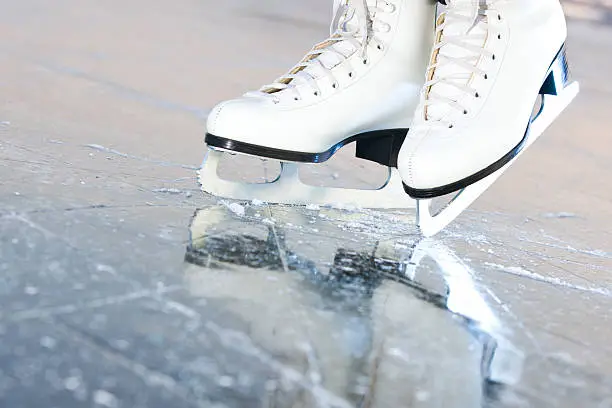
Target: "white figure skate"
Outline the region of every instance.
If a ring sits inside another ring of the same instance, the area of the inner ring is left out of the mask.
[[[410,114],[418,105],[419,93],[424,81],[422,74],[427,66],[435,16],[435,3],[421,0],[336,0],[330,37],[313,48],[300,63],[272,84],[233,100],[224,102],[215,107],[208,119],[206,140],[209,150],[199,173],[203,190],[214,195],[236,199],[258,199],[266,202],[290,204],[347,204],[373,208],[414,208],[415,202],[404,193],[396,165],[399,149],[412,119]],[[379,190],[356,190],[315,187],[300,182],[297,163],[319,163],[328,160],[338,150],[353,141],[357,144],[357,157],[379,163],[390,168],[387,183]],[[226,152],[250,155],[281,161],[281,175],[273,182],[262,184],[248,184],[221,179],[216,172],[219,161]]]
[[[427,77],[411,128],[399,156],[399,168],[407,193],[418,200],[418,221],[424,235],[432,236],[450,223],[491,185],[546,129],[577,95],[579,88],[578,83],[570,83],[564,45],[567,36],[565,19],[559,0],[448,0],[446,10],[438,18],[437,33]],[[456,193],[452,200],[438,214],[432,211],[433,198]]]

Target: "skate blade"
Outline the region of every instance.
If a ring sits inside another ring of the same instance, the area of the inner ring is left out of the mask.
[[[303,183],[299,175],[299,167],[298,163],[280,162],[280,174],[274,180],[258,184],[227,180],[219,177],[217,170],[225,153],[220,151],[209,148],[201,168],[198,173],[199,181],[203,191],[218,197],[239,200],[250,201],[257,200],[268,203],[294,205],[314,205],[382,209],[410,209],[416,207],[416,202],[404,193],[402,181],[397,170],[389,167],[386,183],[379,188],[368,190],[315,186]]]
[[[417,222],[423,235],[428,237],[434,236],[451,223],[496,181],[543,133],[579,93],[579,85],[576,81],[567,86],[556,95],[542,94],[542,106],[540,111],[530,124],[528,137],[523,148],[514,158],[498,171],[456,193],[445,206],[438,210],[434,210],[436,204],[434,199],[417,200]]]

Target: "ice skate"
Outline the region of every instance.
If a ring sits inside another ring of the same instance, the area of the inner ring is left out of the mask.
[[[221,103],[213,109],[208,119],[206,141],[209,149],[199,174],[203,190],[214,195],[236,199],[258,199],[266,202],[290,204],[347,204],[375,208],[397,208],[414,207],[415,203],[404,193],[396,164],[399,149],[412,119],[411,114],[419,103],[419,93],[424,81],[423,74],[429,60],[429,48],[433,38],[435,3],[421,0],[335,0],[330,38],[316,45],[294,68],[273,83],[239,98]],[[357,145],[356,156],[389,167],[387,183],[378,190],[359,190],[317,187],[301,183],[297,163],[321,163],[333,156],[336,151],[353,142]],[[218,178],[217,168],[222,157],[228,152],[281,161],[281,175],[271,183],[249,184]]]
[[[421,99],[410,130],[399,156],[399,168],[407,193],[418,200],[418,221],[424,235],[431,236],[450,223],[494,182],[546,129],[569,104],[578,93],[578,83],[570,83],[564,45],[567,33],[564,14],[558,0],[448,0],[446,8],[438,19],[436,37]],[[433,198],[453,194],[452,200],[439,212],[432,211]]]

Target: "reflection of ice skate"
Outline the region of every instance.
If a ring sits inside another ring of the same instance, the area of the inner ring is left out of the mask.
[[[342,224],[356,221],[344,219],[345,213],[325,210],[326,217],[322,218],[303,208],[269,207],[275,225],[254,215],[251,210],[264,211],[261,207],[248,207],[245,216],[240,218],[222,205],[199,211],[193,219],[191,241],[186,258],[191,264],[186,275],[192,295],[210,300],[206,304],[218,303],[247,324],[250,341],[266,353],[280,358],[283,364],[280,376],[293,373],[282,380],[291,384],[283,391],[277,390],[273,398],[313,405],[316,398],[332,398],[356,405],[368,403],[373,407],[410,406],[481,407],[483,386],[491,382],[514,384],[521,375],[522,356],[508,340],[502,321],[480,291],[469,268],[443,244],[427,240],[417,243],[405,237],[377,239],[363,232],[369,239],[363,241],[360,232],[346,232]],[[314,227],[333,236],[307,255],[303,244],[310,236],[300,228],[299,219],[315,219]]]
[[[559,0],[485,0],[478,2],[470,0],[450,0],[444,13],[440,17],[426,84],[410,130],[400,153],[398,161],[406,192],[418,201],[419,223],[425,235],[430,236],[438,232],[454,219],[491,185],[547,128],[578,94],[578,83],[570,83],[564,44],[567,35],[565,21]],[[450,196],[441,211],[434,211],[433,198]]]
[[[414,201],[405,195],[396,167],[397,155],[411,121],[410,114],[417,105],[433,31],[431,27],[435,17],[435,3],[416,0],[371,1],[367,0],[336,1],[330,37],[313,48],[304,59],[284,76],[255,92],[251,92],[240,98],[220,103],[209,115],[206,140],[209,149],[199,174],[203,190],[214,195],[228,198],[290,204],[343,204],[377,208],[414,208]],[[299,176],[297,163],[320,163],[327,160],[343,147],[356,142],[356,156],[388,167],[386,182],[369,190],[315,187],[304,183]],[[281,171],[278,177],[261,184],[222,179],[217,171],[222,157],[228,153],[253,156],[281,161]]]
[[[229,345],[249,359],[261,361],[274,371],[274,376],[262,379],[266,390],[258,390],[240,402],[249,401],[248,406],[303,407],[325,406],[332,408],[352,408],[345,394],[354,376],[351,368],[352,358],[358,358],[368,341],[365,318],[350,310],[333,313],[326,310],[329,305],[312,285],[318,275],[313,263],[303,256],[288,242],[282,229],[262,220],[236,220],[234,214],[223,206],[198,211],[191,224],[191,238],[185,258],[189,263],[185,276],[192,295],[206,300],[206,304],[220,304],[223,308],[222,313],[232,318],[215,324],[215,332],[228,333],[248,343],[248,348],[234,344]],[[296,222],[300,214],[290,214],[291,221]],[[343,341],[343,337],[351,338],[353,345]],[[263,400],[254,402],[255,394]],[[245,373],[253,376],[259,373]]]
[[[427,239],[418,244],[414,251],[408,275],[413,275],[415,280],[419,279],[418,273],[423,273],[423,268],[419,269],[422,262],[428,258],[432,259],[436,264],[448,288],[445,305],[448,310],[466,319],[469,326],[477,336],[486,336],[483,340],[484,348],[482,359],[482,373],[484,378],[491,382],[509,385],[514,385],[520,380],[524,359],[523,353],[515,347],[507,337],[502,323],[479,290],[471,269],[466,265],[449,249],[439,242]]]

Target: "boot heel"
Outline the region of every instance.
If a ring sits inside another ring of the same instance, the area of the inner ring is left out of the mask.
[[[390,167],[397,168],[397,164],[399,152],[409,129],[393,129],[382,131],[372,132],[365,134],[363,138],[358,139],[356,143],[356,157],[378,163],[385,166]]]
[[[552,63],[548,75],[541,88],[539,93],[542,95],[552,95],[557,96],[570,84],[570,72],[566,52],[565,44],[564,44]]]

